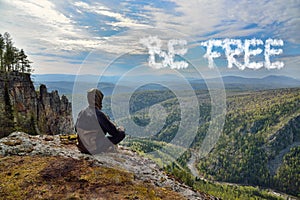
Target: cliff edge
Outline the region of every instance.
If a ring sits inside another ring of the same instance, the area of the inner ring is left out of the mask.
[[[218,199],[207,194],[194,191],[189,187],[175,180],[159,168],[155,162],[147,158],[143,158],[136,153],[124,147],[119,147],[116,153],[106,153],[93,156],[80,153],[74,144],[67,144],[62,140],[60,136],[33,136],[20,132],[14,132],[7,137],[0,139],[0,199],[5,196],[5,199],[71,199],[194,199]]]
[[[50,135],[57,134],[67,134],[73,132],[72,115],[71,104],[65,96],[60,97],[57,91],[48,92],[45,85],[41,85],[38,91],[36,91],[31,80],[30,74],[15,71],[7,72],[0,71],[0,117],[1,121],[0,138],[7,135],[13,131],[20,130],[34,134],[46,134]]]

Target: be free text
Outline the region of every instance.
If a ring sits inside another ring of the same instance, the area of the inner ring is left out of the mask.
[[[284,63],[280,61],[271,62],[271,56],[275,56],[283,53],[283,49],[279,48],[283,46],[283,40],[279,39],[267,39],[264,41],[260,39],[252,39],[246,39],[243,41],[239,39],[226,39],[220,40],[214,39],[199,43],[206,48],[206,52],[203,57],[207,59],[209,68],[213,68],[214,64],[214,60],[222,55],[219,50],[221,49],[225,55],[227,60],[227,68],[232,68],[234,64],[238,69],[243,70],[247,68],[252,69],[259,69],[264,67],[267,69],[280,69],[284,67]],[[140,42],[148,48],[149,57],[148,62],[150,67],[157,68],[157,69],[162,68],[169,67],[172,69],[183,69],[188,67],[188,63],[185,61],[175,61],[175,55],[183,56],[187,53],[188,49],[186,48],[187,42],[186,40],[182,40],[174,39],[168,41],[168,50],[166,51],[161,50],[162,44],[162,40],[155,36],[150,36],[150,37],[141,39]],[[265,60],[257,62],[255,61],[254,57],[261,54]],[[160,57],[161,62],[157,62],[156,56]],[[236,59],[242,56],[242,59]],[[263,46],[265,48],[260,48]]]

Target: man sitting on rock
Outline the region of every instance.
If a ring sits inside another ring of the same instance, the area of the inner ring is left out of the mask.
[[[79,150],[83,153],[91,154],[95,154],[103,152],[109,152],[114,151],[115,145],[122,141],[125,137],[125,131],[123,127],[118,127],[101,111],[102,107],[102,102],[104,95],[100,90],[96,89],[92,89],[87,92],[87,98],[89,106],[81,111],[78,116],[75,126],[75,129],[78,135],[78,146]]]

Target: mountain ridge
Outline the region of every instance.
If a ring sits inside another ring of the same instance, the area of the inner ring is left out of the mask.
[[[111,95],[120,77],[118,76],[107,76],[101,77],[101,82],[99,82],[99,76],[93,75],[79,75],[77,79],[75,75],[53,74],[33,75],[34,83],[36,87],[40,84],[46,84],[51,92],[53,90],[58,90],[60,94],[72,94],[80,91],[74,91],[73,92],[75,80],[77,81],[77,88],[86,88],[97,87],[102,90],[106,96]],[[285,88],[300,87],[300,80],[285,76],[270,75],[262,78],[247,78],[239,76],[226,76],[222,77],[223,83],[226,89],[233,90],[257,90],[266,89]],[[184,88],[176,80],[176,76],[173,74],[169,80],[167,75],[164,76],[160,76],[134,77],[122,83],[122,85],[118,85],[123,93],[133,90],[137,85],[141,85],[140,90],[165,90],[167,86],[172,86],[172,88],[176,88],[181,91]],[[212,86],[214,82],[221,86],[220,79],[215,78],[207,79],[197,79],[189,77],[185,78],[194,90],[207,90],[206,82],[209,82]],[[153,84],[144,84],[145,79],[149,82],[153,77]],[[158,80],[160,81],[156,83],[164,82],[166,86],[154,83]]]
[[[42,81],[47,81],[51,82],[62,81],[62,80],[67,81],[75,81],[76,77],[79,77],[80,82],[81,81],[88,81],[86,82],[94,81],[98,81],[99,79],[103,82],[110,82],[115,83],[117,79],[118,80],[123,76],[103,76],[88,74],[77,75],[75,74],[32,74],[33,77],[37,82]],[[235,79],[241,79],[245,80],[249,79],[262,80],[282,79],[282,78],[300,82],[300,80],[289,76],[281,75],[270,75],[262,77],[258,77],[254,78],[254,77],[232,76],[225,75],[220,78],[225,79],[230,79],[228,78]],[[150,75],[134,76],[130,76],[133,80],[137,81],[142,81],[141,77],[148,79],[152,79],[154,80],[160,78],[160,80],[168,81],[173,80],[173,81],[177,79],[175,78],[179,78],[179,76],[172,74],[164,74],[160,75]],[[191,80],[205,80],[207,79],[199,78],[201,79],[187,76],[186,79]],[[206,80],[218,80],[215,78],[209,78]]]

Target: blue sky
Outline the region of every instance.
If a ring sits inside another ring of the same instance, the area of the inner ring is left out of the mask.
[[[192,59],[198,59],[197,65],[181,71],[183,73],[193,75],[196,68],[208,76],[213,75],[202,57],[206,50],[198,45],[202,42],[211,39],[247,39],[256,38],[264,41],[269,38],[282,39],[284,42],[283,53],[275,58],[285,63],[285,67],[279,70],[239,70],[235,67],[229,70],[226,66],[226,60],[224,55],[216,60],[217,67],[221,75],[238,75],[247,77],[260,77],[270,75],[285,75],[300,79],[300,1],[290,0],[278,0],[268,1],[262,0],[252,1],[242,0],[238,1],[232,0],[164,0],[160,1],[132,0],[117,1],[113,0],[82,0],[68,0],[64,1],[56,0],[0,0],[0,33],[9,32],[12,36],[18,48],[23,48],[34,63],[35,73],[42,74],[52,73],[59,74],[75,74],[80,73],[114,75],[121,75],[137,68],[137,74],[156,74],[173,73],[168,69],[154,70],[147,66],[148,55],[147,50],[139,41],[142,37],[157,36],[162,40],[164,49],[170,39],[180,39],[187,40],[189,50],[186,56]],[[257,56],[252,58],[254,62],[261,58]]]

